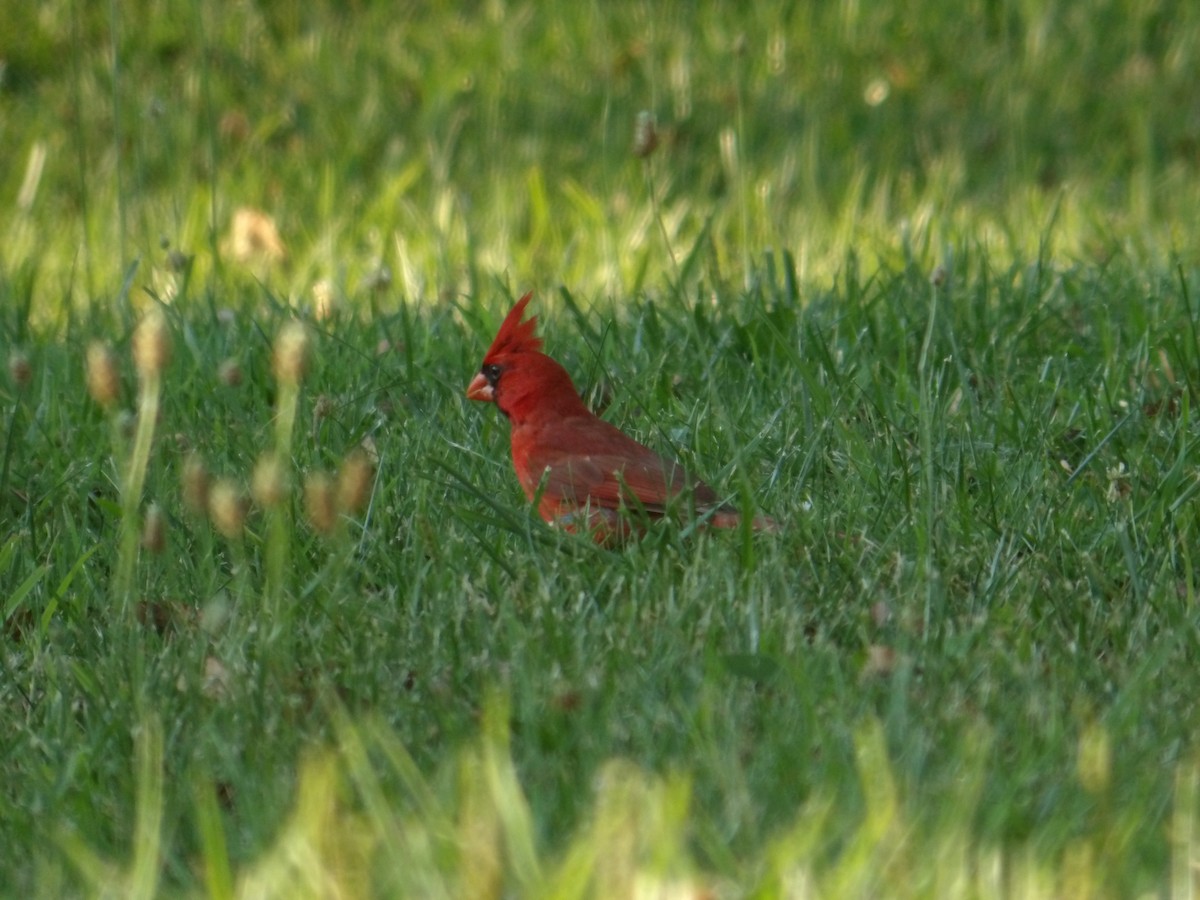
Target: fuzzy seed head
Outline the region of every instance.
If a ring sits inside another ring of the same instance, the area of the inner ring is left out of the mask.
[[[132,349],[134,363],[140,379],[145,380],[159,377],[170,360],[172,348],[171,334],[164,313],[155,306],[144,316],[134,331]]]
[[[336,498],[337,508],[344,513],[356,513],[363,508],[369,496],[374,476],[374,468],[365,451],[356,448],[345,458],[338,474]]]
[[[218,378],[222,384],[228,387],[237,387],[241,385],[243,380],[243,371],[238,360],[234,358],[227,358],[220,363],[218,369]]]
[[[243,529],[246,511],[246,503],[241,491],[233,481],[228,479],[219,479],[212,486],[209,492],[209,511],[212,523],[219,533],[228,539],[236,539],[240,537]]]
[[[128,409],[124,409],[117,412],[114,418],[115,423],[121,435],[127,439],[131,439],[134,435],[136,431],[138,418],[134,412]]]
[[[334,316],[337,305],[337,299],[336,290],[333,282],[327,279],[321,279],[312,286],[313,304],[313,314],[315,319],[319,321],[326,321]]]
[[[111,349],[106,343],[95,341],[87,347],[86,364],[86,378],[88,391],[93,400],[105,409],[111,409],[118,402],[120,391],[120,383],[116,360]]]
[[[361,287],[369,291],[379,293],[386,291],[392,284],[393,277],[390,267],[380,262],[378,265],[365,275],[360,283]]]
[[[32,366],[27,355],[20,351],[13,351],[10,355],[8,363],[9,373],[14,385],[19,389],[26,389],[32,380]]]
[[[318,423],[333,414],[336,408],[334,400],[326,394],[323,393],[318,395],[313,404],[313,412],[314,426]]]
[[[267,509],[274,508],[286,500],[289,487],[287,470],[276,453],[268,452],[259,458],[254,469],[251,482],[251,494],[260,507]]]
[[[144,549],[153,554],[158,555],[164,551],[166,544],[166,520],[161,508],[156,504],[151,504],[147,509],[144,521],[141,542]]]
[[[274,219],[266,213],[253,208],[244,207],[235,211],[231,225],[230,240],[230,249],[233,257],[240,263],[247,264],[261,261],[266,263],[275,264],[283,262],[288,256],[287,249],[282,240]]]
[[[655,118],[651,112],[643,110],[638,114],[635,125],[633,147],[633,153],[636,158],[643,159],[649,157],[657,147],[659,142]]]
[[[311,342],[306,328],[299,321],[290,320],[279,330],[274,347],[273,369],[276,380],[282,384],[298,387],[307,372]]]
[[[332,480],[326,473],[314,472],[307,477],[304,488],[304,503],[306,516],[313,529],[324,535],[331,534],[336,526],[337,518],[337,510],[335,500],[335,488]]]
[[[185,460],[182,472],[181,482],[183,502],[189,511],[197,515],[202,515],[207,511],[209,500],[209,473],[202,458],[196,453],[189,453]]]
[[[184,253],[177,249],[172,249],[168,251],[166,258],[168,269],[176,273],[186,273],[190,268],[194,257]]]

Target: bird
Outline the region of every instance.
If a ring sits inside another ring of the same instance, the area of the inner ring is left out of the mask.
[[[529,501],[536,501],[540,517],[552,526],[576,533],[589,533],[598,544],[610,545],[643,534],[645,522],[691,510],[705,527],[738,528],[744,520],[740,512],[722,501],[710,485],[688,475],[680,464],[658,454],[588,409],[564,367],[542,351],[543,341],[536,335],[537,317],[523,318],[532,296],[532,291],[521,297],[504,319],[476,374],[466,388],[467,399],[494,403],[510,423],[512,460],[517,479]],[[757,515],[748,522],[755,531],[778,531],[776,520]]]

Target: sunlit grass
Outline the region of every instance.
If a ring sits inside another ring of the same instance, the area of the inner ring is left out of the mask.
[[[1185,246],[1196,199],[1196,123],[1183,110],[1195,81],[1200,19],[1191,9],[1103,4],[1103,10],[922,3],[912,9],[834,3],[803,10],[767,3],[749,11],[708,4],[688,11],[627,3],[552,10],[526,5],[485,4],[474,14],[431,14],[372,4],[349,15],[320,3],[300,17],[252,7],[215,11],[196,3],[160,16],[149,3],[63,9],[7,32],[4,102],[15,163],[0,176],[5,195],[19,200],[2,214],[5,269],[35,268],[40,286],[39,317],[113,293],[131,259],[141,260],[140,280],[165,297],[179,288],[181,262],[191,282],[213,287],[230,260],[237,211],[261,209],[278,224],[280,269],[255,269],[280,295],[302,304],[323,279],[350,297],[384,265],[410,299],[479,292],[491,277],[506,272],[547,288],[562,282],[586,293],[629,294],[660,283],[700,239],[716,273],[737,284],[757,249],[787,248],[805,282],[831,280],[851,245],[870,263],[906,244],[931,267],[958,236],[968,233],[998,261],[1028,260],[1048,237],[1055,254],[1101,263],[1119,251],[1159,263]],[[658,122],[658,148],[643,160],[634,153],[636,122],[644,111]]]

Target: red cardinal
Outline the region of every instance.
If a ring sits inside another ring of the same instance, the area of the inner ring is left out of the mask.
[[[539,496],[539,513],[548,523],[572,531],[587,530],[601,543],[629,535],[633,529],[619,510],[640,511],[657,519],[679,500],[694,503],[696,513],[707,516],[707,525],[734,528],[742,521],[738,511],[720,503],[716,492],[704,482],[687,478],[680,466],[663,458],[587,410],[564,367],[541,351],[542,340],[535,336],[536,317],[521,321],[532,293],[521,298],[505,319],[465,395],[470,399],[494,402],[511,423],[511,448],[516,475],[529,500]],[[776,530],[775,521],[761,516],[751,523],[756,530]]]

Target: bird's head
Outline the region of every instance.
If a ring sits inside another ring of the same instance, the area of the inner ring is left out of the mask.
[[[550,357],[541,352],[542,340],[535,335],[537,319],[534,315],[522,322],[523,313],[533,293],[526,293],[514,306],[504,320],[483,360],[479,371],[468,385],[466,396],[470,399],[494,403],[515,424],[538,412],[576,412],[582,403],[566,370]]]

